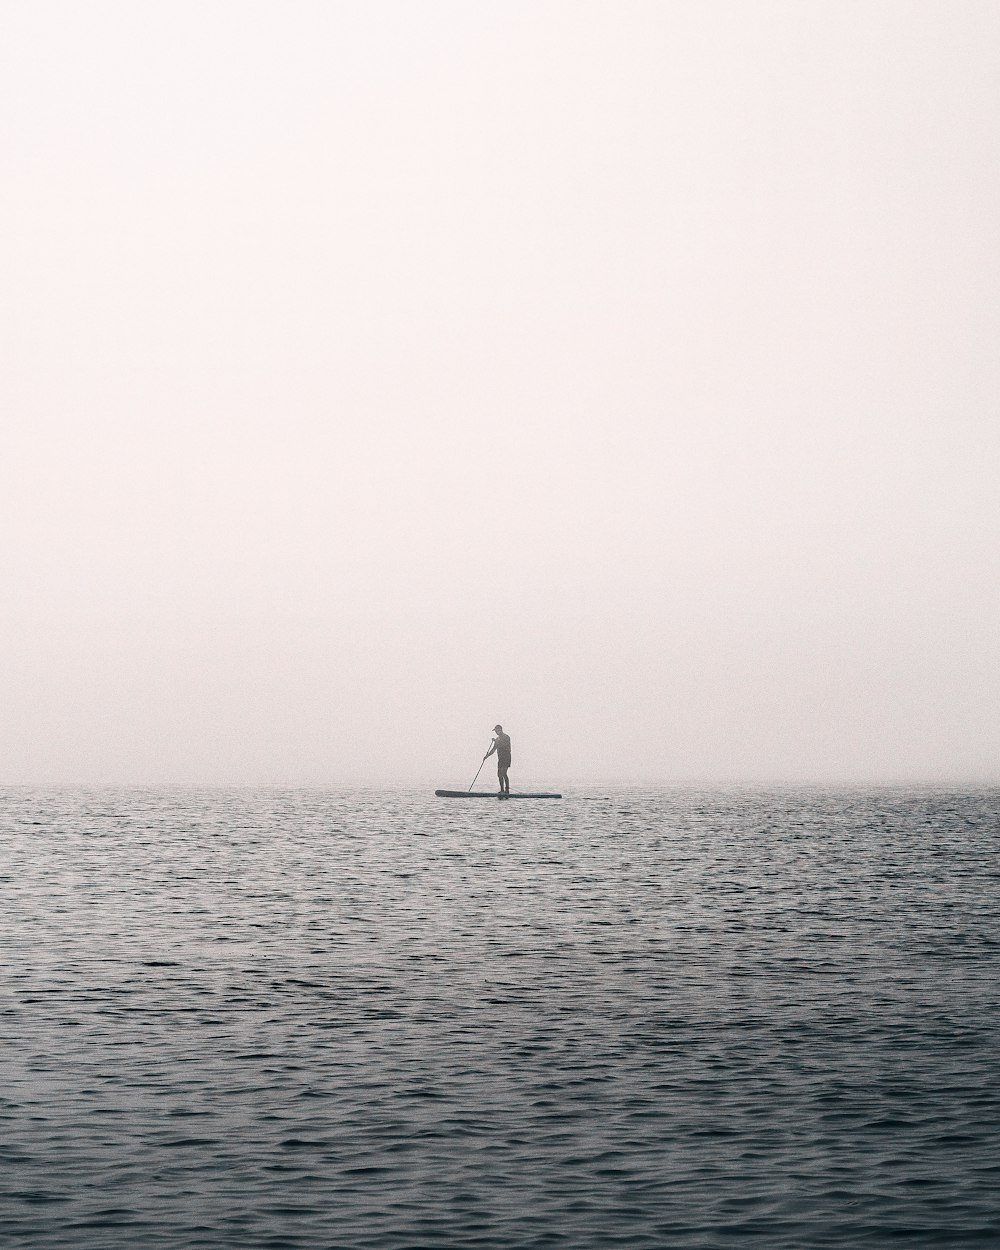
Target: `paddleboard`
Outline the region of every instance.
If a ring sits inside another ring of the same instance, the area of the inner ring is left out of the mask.
[[[487,792],[463,791],[455,791],[439,789],[434,792],[437,797],[466,799],[471,798],[516,799],[561,799],[563,795],[555,793],[521,793],[499,794],[494,791]]]

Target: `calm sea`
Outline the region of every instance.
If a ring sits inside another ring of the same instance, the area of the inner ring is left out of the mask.
[[[335,1247],[819,1247],[1000,1245],[1000,791],[705,792],[637,789],[570,794],[562,803],[451,802],[413,791],[6,790],[0,796],[0,1243],[14,1247],[324,1250]]]

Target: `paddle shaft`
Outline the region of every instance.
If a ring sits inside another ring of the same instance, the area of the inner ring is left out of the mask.
[[[470,793],[475,784],[486,758],[488,758],[488,753],[481,762],[473,781],[468,788]]]

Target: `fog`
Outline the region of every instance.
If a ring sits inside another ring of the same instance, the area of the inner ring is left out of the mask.
[[[498,720],[513,737],[515,786],[612,780],[720,783],[1000,781],[1000,404],[1000,11],[994,3],[588,3],[8,3],[0,9],[0,576],[0,781],[468,785]]]

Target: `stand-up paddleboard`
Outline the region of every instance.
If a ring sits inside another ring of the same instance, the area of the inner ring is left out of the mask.
[[[439,789],[434,792],[437,797],[466,799],[477,798],[502,799],[561,799],[563,795],[555,793],[521,793],[499,794],[494,791],[487,792],[457,791]]]

